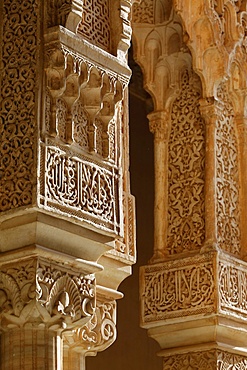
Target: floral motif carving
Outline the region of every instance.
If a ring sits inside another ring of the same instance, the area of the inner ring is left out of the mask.
[[[154,2],[149,0],[142,0],[140,4],[136,3],[133,4],[132,11],[132,19],[134,23],[142,23],[153,24],[154,22]]]
[[[94,314],[91,318],[83,327],[76,330],[76,337],[73,339],[76,341],[83,344],[88,350],[92,349],[96,351],[105,349],[109,346],[115,341],[116,337],[116,302],[112,301],[113,302],[100,303],[96,309]]]
[[[66,139],[66,127],[67,111],[67,107],[65,102],[61,99],[57,99],[56,106],[56,127],[57,127],[60,138],[65,141]]]
[[[69,318],[73,323],[84,317],[90,317],[93,312],[95,304],[95,280],[94,275],[84,275],[68,269],[62,269],[54,263],[47,263],[41,259],[33,258],[10,266],[2,266],[0,276],[0,292],[1,300],[0,311],[2,315],[6,314],[19,317],[26,317],[26,314],[22,314],[23,310],[34,301],[38,302],[42,307],[46,309],[47,317],[43,319],[49,321],[53,316],[53,323],[55,317],[62,318],[60,317]],[[8,320],[12,319],[8,316]]]
[[[142,297],[142,319],[144,323],[165,319],[213,311],[215,293],[213,263],[210,260],[198,258],[197,262],[187,259],[179,261],[166,263],[143,267],[141,271],[142,277],[141,295]]]
[[[96,135],[96,143],[97,153],[102,156],[103,154],[103,122],[98,118],[97,117],[95,121]]]
[[[83,7],[82,21],[79,25],[77,32],[94,44],[99,46],[108,51],[110,47],[111,34],[110,29],[110,11],[109,0],[84,0]]]
[[[2,62],[0,100],[1,104],[0,109],[0,145],[1,149],[0,168],[0,211],[4,211],[15,208],[32,204],[32,195],[34,179],[34,149],[36,121],[35,108],[35,90],[38,78],[36,68],[38,56],[38,29],[37,25],[38,19],[39,5],[37,0],[31,0],[27,2],[21,2],[14,0],[7,0],[3,2],[2,31]]]
[[[236,254],[240,254],[240,224],[239,201],[239,187],[238,158],[238,150],[236,134],[236,129],[234,125],[234,113],[232,104],[227,94],[226,85],[221,83],[217,92],[218,98],[222,104],[222,113],[216,123],[216,154],[217,160],[216,164],[217,182],[217,237],[219,246],[223,249],[231,253]]]
[[[204,169],[205,147],[205,133],[204,122],[200,114],[199,105],[199,101],[201,94],[201,89],[199,79],[194,75],[190,76],[187,70],[182,75],[181,91],[179,95],[173,103],[171,115],[171,131],[168,148],[169,152],[168,173],[168,180],[169,184],[168,193],[168,238],[167,247],[169,254],[176,254],[197,249],[201,247],[205,238],[204,221]]]
[[[163,365],[163,370],[181,370],[179,369],[188,370],[203,370],[207,369],[212,370],[242,370],[246,369],[247,363],[247,358],[243,356],[237,355],[223,351],[217,350],[209,350],[211,351],[193,352],[194,353],[179,354],[172,356],[168,358],[164,358]]]
[[[108,151],[109,159],[112,159],[110,160],[114,161],[116,157],[116,123],[114,119],[112,119],[109,123],[108,130],[108,134],[105,141],[103,142],[107,143],[103,146],[109,148],[106,152],[106,150],[103,151],[107,154]],[[108,144],[109,141],[109,146]]]
[[[77,143],[80,147],[85,149],[88,150],[89,148],[89,119],[81,101],[80,100],[75,103],[73,111],[73,135],[75,143]]]

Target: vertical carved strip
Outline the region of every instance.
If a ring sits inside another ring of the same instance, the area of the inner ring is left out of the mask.
[[[205,147],[205,132],[204,122],[200,114],[199,105],[199,101],[201,94],[201,88],[199,79],[194,75],[190,76],[187,70],[182,75],[181,91],[179,95],[173,103],[171,114],[171,132],[169,142],[169,158],[168,179],[169,183],[168,194],[168,237],[167,246],[169,255],[195,250],[201,247],[205,239],[204,222],[204,169]]]
[[[152,262],[164,259],[164,256],[166,252],[167,230],[167,199],[168,189],[167,191],[168,181],[167,176],[168,158],[169,116],[167,111],[162,111],[158,112],[154,112],[148,116],[150,124],[150,130],[154,135],[154,175],[155,179],[154,212],[154,254],[152,258]]]
[[[0,170],[0,211],[5,211],[11,209],[32,204],[34,171],[35,129],[37,125],[36,116],[35,96],[38,76],[37,77],[38,45],[39,36],[37,24],[38,20],[39,5],[37,0],[31,0],[27,2],[23,2],[7,0],[3,2],[2,29],[1,45],[2,49],[2,69],[1,74],[0,97],[1,104],[0,111],[0,145],[1,149]]]
[[[237,125],[239,142],[239,159],[241,188],[241,233],[242,247],[241,254],[244,259],[246,259],[247,253],[247,249],[244,243],[247,239],[247,230],[246,226],[247,222],[247,171],[246,167],[247,149],[247,121],[246,117],[238,117],[234,118]]]
[[[217,94],[223,105],[222,113],[217,121],[216,141],[217,171],[217,223],[218,243],[221,248],[231,253],[238,255],[240,254],[240,224],[239,201],[239,186],[238,155],[238,149],[236,135],[236,129],[234,125],[234,113],[231,101],[229,99],[226,87],[226,85],[222,83],[218,89]]]
[[[217,118],[220,113],[220,108],[215,101],[214,98],[210,99],[200,100],[200,106],[201,112],[205,120],[206,126],[206,139],[205,162],[205,229],[205,247],[211,247],[216,245],[217,241],[217,229],[216,206],[217,202],[216,191],[216,150],[215,146],[216,138],[216,124]]]

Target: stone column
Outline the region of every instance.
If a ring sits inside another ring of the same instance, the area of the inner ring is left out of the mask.
[[[167,221],[166,217],[167,213],[167,203],[168,171],[164,171],[168,164],[168,150],[169,128],[169,114],[165,111],[155,112],[148,115],[150,131],[154,134],[154,178],[155,184],[154,188],[155,192],[154,197],[154,254],[151,261],[154,261],[164,260],[165,256],[165,247],[167,236]]]
[[[216,142],[216,124],[217,120],[221,114],[222,108],[219,103],[213,99],[205,99],[200,101],[201,111],[203,117],[205,121],[205,148],[206,146],[205,155],[205,224],[205,246],[208,246],[210,248],[215,248],[217,244],[217,219],[216,204],[217,200],[216,187],[216,160],[217,162],[216,155],[217,156],[215,144]]]
[[[242,244],[243,246],[241,251],[242,253],[242,257],[246,262],[247,252],[244,241],[247,240],[247,231],[245,226],[247,219],[247,187],[246,189],[247,183],[247,174],[245,162],[247,153],[247,120],[245,116],[236,116],[235,120],[237,127],[239,142],[239,165],[241,177],[241,191],[242,199],[241,214],[242,234],[241,232]]]
[[[94,355],[110,346],[116,338],[116,300],[123,297],[117,289],[119,285],[131,272],[131,266],[135,261],[135,234],[134,201],[130,191],[128,167],[128,118],[126,89],[131,75],[126,56],[130,41],[131,31],[129,17],[131,1],[110,0],[86,2],[80,0],[62,1],[40,0],[14,1],[3,0],[0,4],[0,235],[0,294],[1,370],[27,369],[78,370],[84,368],[85,355]]]
[[[163,229],[167,223],[165,239],[159,244],[163,246],[164,261],[151,260],[148,265],[141,267],[140,275],[141,326],[147,329],[148,335],[160,344],[161,350],[158,355],[163,356],[163,370],[243,369],[247,368],[246,324],[247,310],[245,289],[247,274],[247,266],[245,261],[246,219],[245,202],[246,175],[245,164],[245,105],[246,73],[240,65],[246,65],[246,37],[242,32],[241,16],[246,10],[246,5],[239,4],[183,1],[167,1],[157,2],[143,0],[133,7],[133,29],[136,61],[142,66],[146,90],[153,96],[155,110],[167,108],[169,125],[169,136],[163,139],[163,147],[168,146],[167,161],[160,152],[155,159],[160,172],[160,182],[164,181],[160,204],[166,204],[162,211],[155,209],[155,230]]]

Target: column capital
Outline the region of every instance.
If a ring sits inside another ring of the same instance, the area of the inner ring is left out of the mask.
[[[94,264],[82,261],[73,266],[69,262],[61,264],[61,261],[40,255],[31,254],[22,258],[14,259],[10,262],[5,262],[1,261],[0,284],[1,288],[0,293],[0,324],[2,330],[8,330],[9,324],[11,327],[22,328],[27,324],[44,325],[48,328],[56,326],[56,331],[60,332],[67,328],[72,328],[84,324],[89,321],[95,310],[96,306],[96,282],[94,272],[100,267],[94,266]]]
[[[223,107],[223,106],[219,100],[215,99],[215,97],[211,96],[213,97],[208,97],[201,99],[200,100],[200,111],[206,122],[206,123],[210,123],[211,121],[211,119],[210,118],[218,116],[222,113]]]
[[[150,132],[154,134],[154,136],[155,140],[162,141],[167,141],[169,137],[169,113],[166,109],[161,111],[155,111],[151,113],[148,115]]]

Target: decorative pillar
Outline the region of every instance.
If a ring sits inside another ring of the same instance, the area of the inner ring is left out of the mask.
[[[122,293],[117,290],[119,285],[131,272],[131,266],[135,261],[135,229],[134,200],[130,192],[129,180],[127,87],[131,73],[127,63],[126,55],[130,42],[131,30],[129,18],[131,0],[80,1],[28,0],[24,2],[4,0],[0,5],[0,203],[0,294],[1,370],[16,369],[51,369],[56,370],[85,369],[85,356],[94,355],[110,346],[116,338],[116,300],[122,298]]]
[[[158,112],[154,112],[148,115],[150,131],[154,134],[154,153],[155,175],[154,213],[154,254],[152,258],[152,261],[164,260],[165,246],[165,241],[167,238],[167,221],[163,216],[166,215],[167,207],[167,184],[168,182],[167,175],[164,171],[164,167],[166,167],[168,160],[168,153],[169,121],[168,123],[169,117],[166,111],[159,111]],[[158,221],[163,218],[163,223]]]
[[[200,107],[201,113],[204,118],[205,122],[205,148],[206,146],[205,155],[205,197],[208,201],[205,202],[205,246],[209,246],[209,249],[215,248],[217,244],[217,216],[216,212],[217,204],[217,198],[215,185],[216,179],[216,166],[217,156],[215,144],[216,142],[216,130],[217,132],[216,124],[217,120],[220,115],[222,108],[219,103],[213,99],[205,99],[200,101]]]
[[[141,67],[144,75],[145,87],[152,96],[156,110],[166,109],[169,124],[168,137],[163,138],[163,146],[168,145],[167,161],[160,153],[155,159],[157,168],[162,172],[160,186],[163,191],[161,204],[167,204],[160,213],[155,207],[155,230],[164,229],[167,223],[167,232],[160,244],[163,261],[151,260],[148,265],[142,267],[140,273],[141,325],[148,330],[148,335],[157,341],[161,348],[159,355],[163,357],[163,370],[184,369],[245,369],[247,365],[246,299],[245,290],[247,272],[245,238],[246,233],[245,180],[246,176],[245,165],[246,70],[241,66],[246,66],[246,37],[244,20],[247,8],[243,2],[182,1],[158,1],[144,0],[134,5],[132,18],[135,59]],[[154,243],[154,256],[157,247]]]

